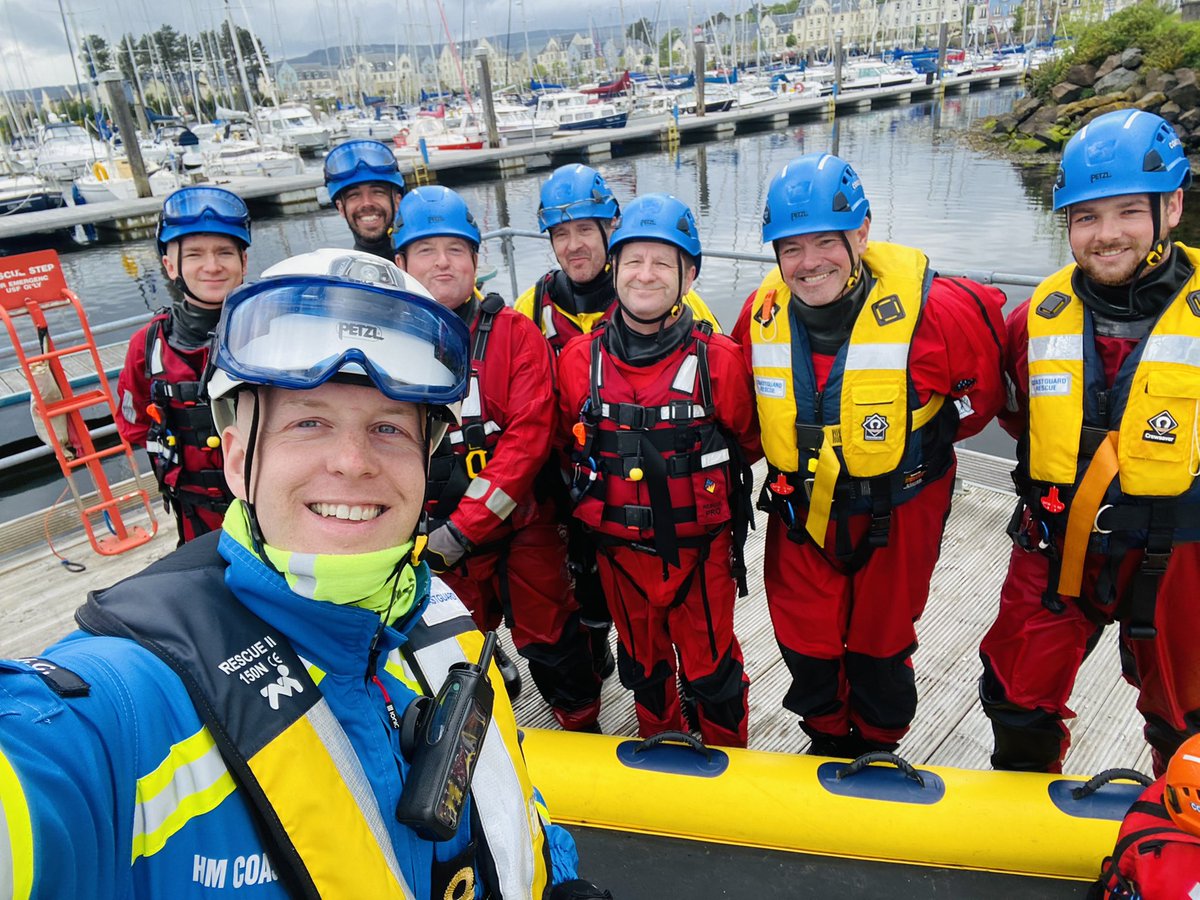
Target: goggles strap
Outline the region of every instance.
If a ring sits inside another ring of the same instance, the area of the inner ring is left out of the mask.
[[[275,573],[283,577],[266,552],[265,541],[257,515],[252,491],[253,481],[252,474],[260,423],[261,398],[257,387],[252,385],[245,389],[253,396],[253,409],[245,456],[243,474],[246,499],[245,505],[251,541],[256,555]]]

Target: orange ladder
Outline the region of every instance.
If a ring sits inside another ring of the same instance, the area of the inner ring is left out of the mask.
[[[115,446],[97,450],[84,417],[84,410],[105,411],[116,421],[117,413],[102,362],[79,298],[67,287],[56,251],[48,250],[0,258],[0,312],[30,390],[33,408],[44,424],[47,442],[53,449],[92,547],[101,555],[115,555],[150,541],[158,529],[148,493],[141,487],[115,497],[103,467],[104,461],[123,455],[135,477],[138,471],[131,446],[121,437]],[[58,348],[51,336],[46,310],[69,307],[77,317],[83,337],[82,342]],[[77,393],[63,366],[67,357],[88,354],[99,387]],[[147,512],[151,529],[125,524],[125,512],[136,503]],[[36,332],[35,353],[27,353],[16,320],[25,317]],[[82,469],[90,478],[100,502],[89,504],[75,480]],[[33,366],[47,366],[58,396],[48,396],[34,371]],[[68,448],[55,428],[65,422]],[[108,533],[97,533],[97,526],[103,522]]]

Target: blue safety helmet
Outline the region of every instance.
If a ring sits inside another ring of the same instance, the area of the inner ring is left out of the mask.
[[[1135,109],[1124,109],[1098,116],[1070,139],[1064,149],[1053,194],[1053,209],[1059,210],[1077,203],[1100,198],[1132,194],[1165,194],[1191,185],[1191,170],[1181,142],[1172,126],[1158,115]]]
[[[623,213],[619,225],[610,238],[609,243],[610,254],[615,254],[620,245],[626,242],[640,240],[658,241],[674,245],[692,258],[698,274],[701,266],[702,250],[694,216],[689,207],[673,196],[665,193],[653,193],[638,197],[629,203]]]
[[[342,191],[357,184],[381,183],[393,186],[403,194],[405,183],[399,170],[397,160],[388,146],[378,141],[364,139],[348,141],[337,146],[328,153],[324,162],[324,182],[329,191],[331,200],[335,201]]]
[[[772,180],[768,188],[762,221],[762,239],[766,244],[791,236],[815,233],[852,231],[860,227],[870,214],[870,208],[858,175],[845,160],[831,154],[816,153],[803,156],[788,163]]]
[[[251,227],[249,211],[244,201],[234,193],[221,188],[206,186],[188,186],[175,191],[164,200],[156,232],[157,245],[160,253],[165,254],[167,246],[170,242],[191,234],[218,234],[227,235],[240,242],[244,250],[251,242]]]
[[[398,252],[416,240],[441,236],[464,238],[477,250],[481,242],[481,233],[474,217],[462,197],[454,191],[439,185],[415,188],[405,195],[398,206],[392,230],[393,249]]]
[[[537,216],[540,231],[545,232],[554,226],[566,221],[585,219],[611,220],[620,214],[619,204],[604,178],[596,169],[580,164],[571,164],[556,169],[541,187],[540,200]]]

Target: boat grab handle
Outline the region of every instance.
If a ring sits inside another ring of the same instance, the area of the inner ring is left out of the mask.
[[[836,779],[839,781],[859,773],[875,762],[889,762],[893,764],[907,777],[913,780],[921,787],[925,787],[924,779],[913,766],[901,757],[893,753],[885,751],[874,751],[862,755],[836,773]]]
[[[1076,800],[1081,800],[1091,795],[1105,785],[1117,779],[1131,780],[1145,787],[1152,785],[1152,779],[1139,771],[1127,768],[1113,768],[1101,772],[1091,778],[1084,784],[1071,790],[1071,797]]]
[[[703,742],[686,732],[669,730],[654,735],[641,741],[633,751],[635,754],[643,752],[668,742],[675,743],[680,743],[695,751],[704,755],[706,759],[711,759],[713,753]]]

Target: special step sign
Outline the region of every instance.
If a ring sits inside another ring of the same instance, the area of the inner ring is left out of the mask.
[[[43,304],[66,300],[67,285],[56,250],[42,250],[29,253],[0,258],[0,304],[6,309],[14,311],[23,310],[28,299]]]

